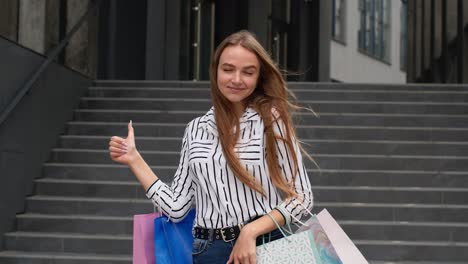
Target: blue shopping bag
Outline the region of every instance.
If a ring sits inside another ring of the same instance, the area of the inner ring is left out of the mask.
[[[159,217],[154,220],[154,241],[156,264],[185,264],[192,263],[192,249],[193,237],[192,230],[195,217],[195,209],[191,209],[184,219],[182,221],[175,223],[171,221],[164,215]]]

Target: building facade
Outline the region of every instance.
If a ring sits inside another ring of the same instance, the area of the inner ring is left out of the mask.
[[[342,82],[400,83],[406,83],[405,65],[406,61],[406,42],[404,38],[406,30],[406,1],[382,0],[333,0],[332,11],[332,37],[330,51],[331,80]]]
[[[468,60],[468,45],[465,40],[468,33],[468,5],[461,0],[321,0],[248,0],[226,1],[204,0],[65,0],[6,0],[0,2],[0,36],[45,55],[50,53],[90,6],[98,4],[98,11],[81,26],[77,35],[69,41],[66,51],[57,58],[61,63],[94,79],[187,80],[207,80],[211,55],[219,42],[230,33],[243,29],[252,31],[271,54],[273,58],[287,73],[288,80],[293,81],[381,82],[386,83],[423,82],[467,82]]]

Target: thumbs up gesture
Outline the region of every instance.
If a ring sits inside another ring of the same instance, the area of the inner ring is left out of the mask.
[[[111,137],[109,144],[109,148],[110,158],[114,161],[123,164],[128,165],[134,160],[139,157],[139,153],[136,149],[134,131],[132,124],[132,120],[128,124],[128,134],[125,139],[120,137],[116,136]]]

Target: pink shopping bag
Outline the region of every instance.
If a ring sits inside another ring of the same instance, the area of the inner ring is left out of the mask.
[[[319,222],[332,244],[339,258],[343,264],[368,264],[368,262],[359,250],[335,220],[325,208],[316,216]]]
[[[133,220],[133,264],[155,264],[154,237],[154,219],[162,215],[159,213],[151,213],[149,214],[134,215]]]

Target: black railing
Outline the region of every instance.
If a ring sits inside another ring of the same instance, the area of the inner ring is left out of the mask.
[[[97,10],[101,0],[97,0],[91,1],[87,9],[87,10],[72,28],[60,42],[49,54],[44,62],[37,68],[29,79],[27,79],[25,83],[9,104],[2,111],[0,117],[0,126],[1,126],[18,104],[24,97],[32,88],[34,84],[45,71],[50,64],[59,56],[70,40],[81,27],[87,20],[90,15]]]

